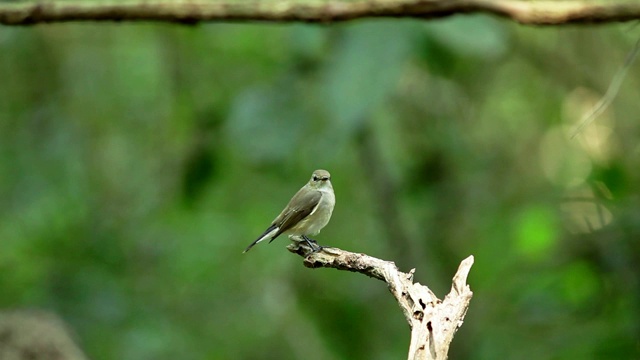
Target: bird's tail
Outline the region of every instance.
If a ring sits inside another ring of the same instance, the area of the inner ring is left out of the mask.
[[[269,227],[269,228],[265,230],[265,232],[247,247],[243,252],[244,253],[245,253],[258,243],[268,238],[270,238],[277,234],[279,229],[277,225],[273,224]]]

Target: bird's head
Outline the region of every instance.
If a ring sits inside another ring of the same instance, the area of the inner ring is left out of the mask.
[[[315,189],[321,189],[327,187],[331,187],[330,176],[329,172],[325,170],[320,169],[314,171],[311,178],[309,182],[309,186]]]

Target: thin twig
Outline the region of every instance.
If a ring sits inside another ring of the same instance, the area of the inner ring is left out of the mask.
[[[622,67],[617,72],[612,80],[606,93],[591,110],[582,117],[577,128],[572,132],[571,139],[575,138],[579,133],[597,117],[608,108],[616,96],[627,73],[640,51],[640,38],[627,56],[626,60]]]

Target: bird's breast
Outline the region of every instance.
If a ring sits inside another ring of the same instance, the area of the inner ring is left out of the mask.
[[[299,223],[299,225],[292,229],[291,234],[300,235],[317,235],[323,227],[326,226],[330,219],[335,203],[335,197],[333,192],[323,191],[322,196],[317,206],[312,213]]]
[[[329,222],[335,203],[335,195],[331,192],[323,192],[323,195],[317,207],[314,212],[309,216],[314,218],[310,220],[310,225],[308,230],[310,235],[316,235]]]

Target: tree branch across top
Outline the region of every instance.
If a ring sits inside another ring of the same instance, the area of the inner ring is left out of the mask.
[[[347,1],[325,0],[302,1],[234,0],[216,1],[194,0],[164,1],[107,1],[49,0],[45,1],[0,2],[0,24],[11,25],[28,25],[42,23],[81,21],[152,21],[194,24],[199,22],[228,21],[306,22],[315,23],[329,23],[364,18],[400,18],[405,17],[426,19],[443,17],[461,13],[490,13],[510,19],[523,24],[538,25],[556,25],[576,23],[616,22],[640,19],[640,0],[623,0],[615,2],[567,0],[543,1],[517,0],[441,0]]]

